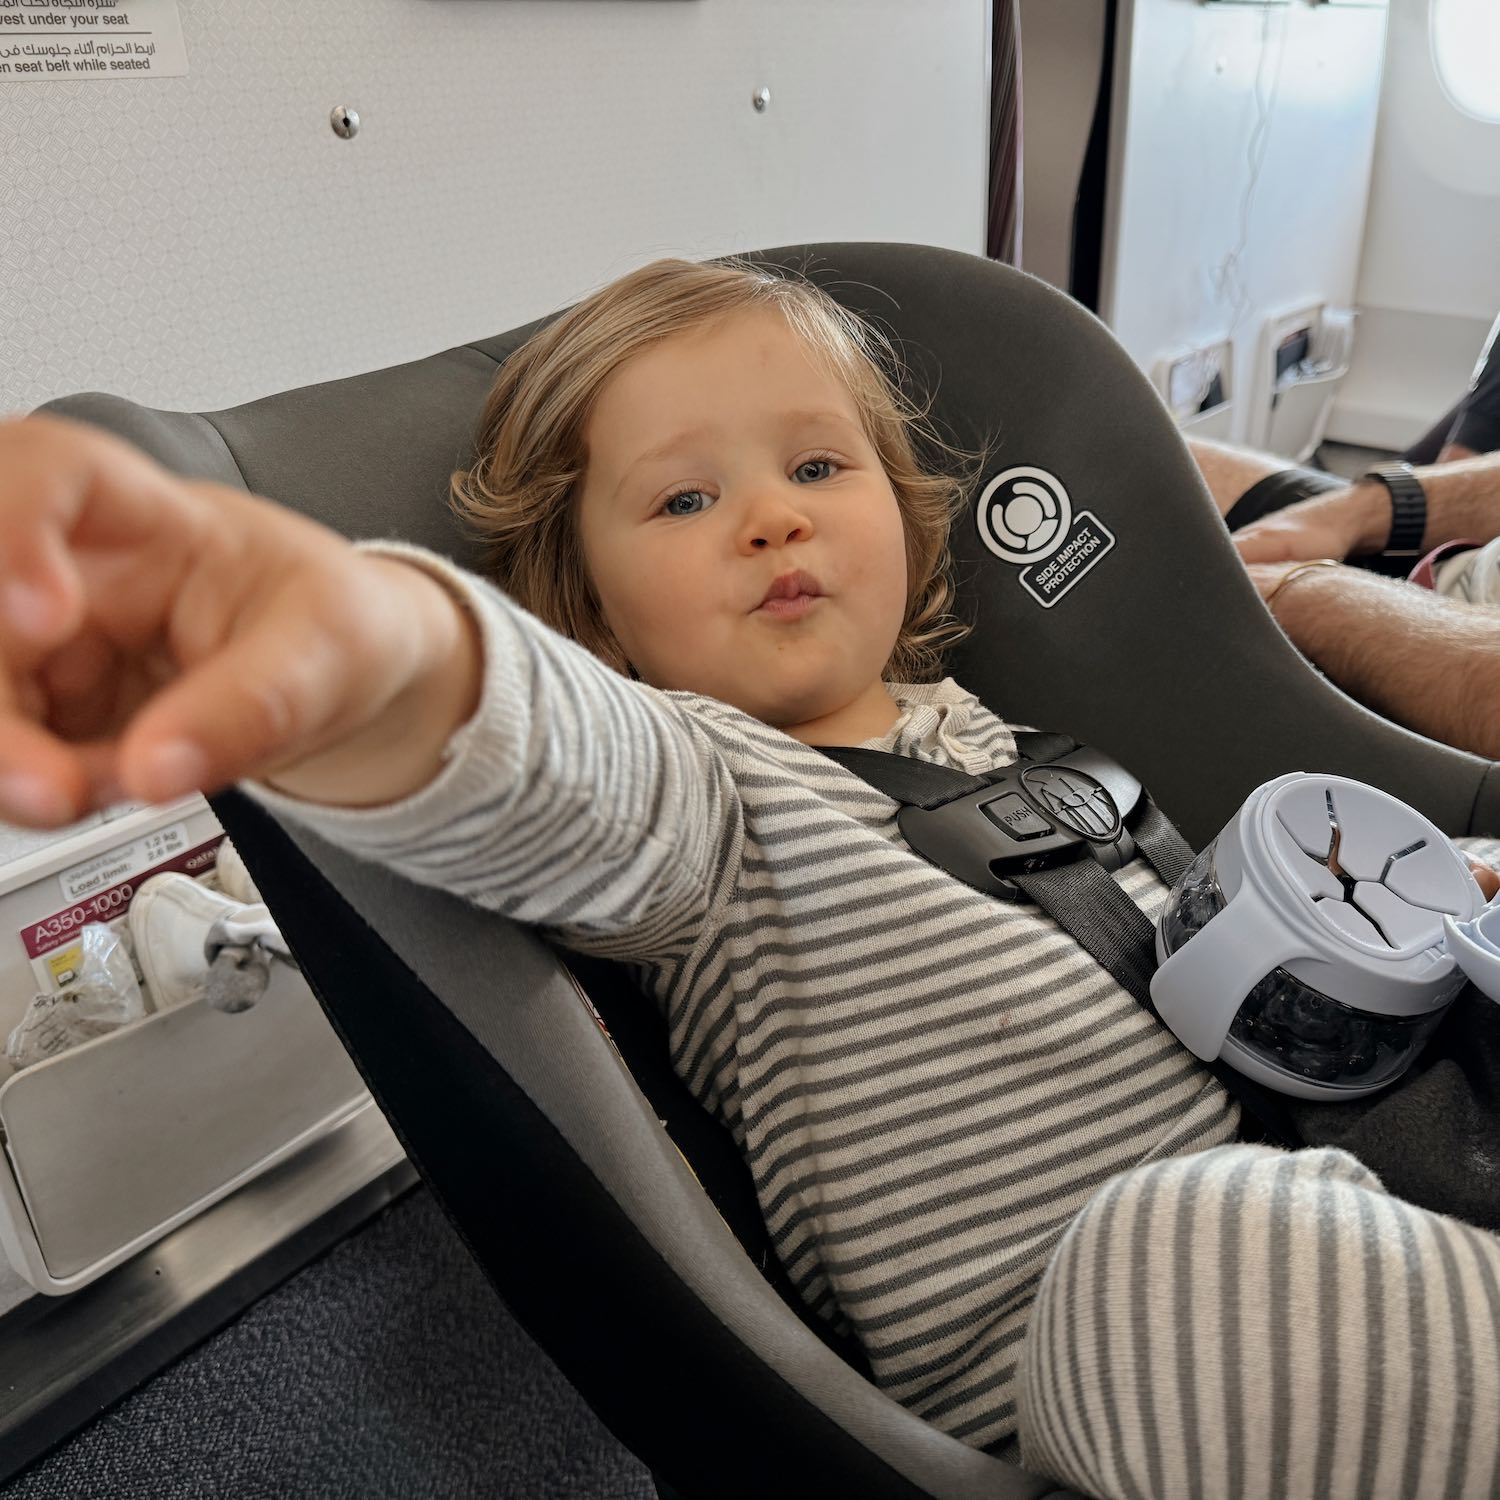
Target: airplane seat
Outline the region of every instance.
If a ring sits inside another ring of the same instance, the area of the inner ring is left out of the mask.
[[[568,959],[532,932],[358,861],[230,790],[213,800],[334,1026],[416,1164],[501,1296],[617,1435],[682,1496],[857,1495],[873,1500],[1065,1497],[1054,1484],[940,1433],[874,1388],[854,1351],[809,1325],[781,1285],[739,1154],[666,1067],[662,1027],[617,969]],[[952,674],[1002,715],[1099,745],[1138,775],[1196,848],[1209,841],[1255,785],[1291,769],[1322,769],[1381,784],[1454,835],[1500,828],[1500,777],[1494,764],[1414,736],[1354,704],[1301,659],[1263,608],[1161,400],[1103,325],[1061,293],[1017,270],[958,252],[911,244],[831,244],[764,250],[755,259],[808,272],[839,300],[888,329],[932,399],[933,418],[962,446],[991,445],[984,480],[952,538],[961,606],[976,628],[952,655]],[[538,323],[407,364],[203,414],[151,411],[116,397],[80,394],[48,408],[111,428],[181,473],[247,486],[357,536],[400,535],[474,566],[479,552],[445,507],[449,472],[470,460],[473,422],[498,366]],[[995,506],[1024,481],[1034,499],[1019,532]]]

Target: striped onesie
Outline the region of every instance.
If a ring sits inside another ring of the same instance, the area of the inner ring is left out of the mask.
[[[929,865],[904,845],[891,800],[811,748],[717,700],[628,682],[527,615],[492,587],[415,548],[379,546],[434,571],[470,604],[485,638],[485,681],[476,717],[454,736],[443,771],[415,796],[378,810],[317,807],[250,786],[260,800],[358,854],[554,935],[564,946],[626,963],[666,1015],[674,1068],[745,1154],[773,1243],[795,1289],[818,1314],[854,1332],[882,1389],[939,1428],[972,1445],[998,1448],[1019,1433],[1025,1462],[1098,1494],[1217,1494],[1174,1482],[1189,1449],[1202,1479],[1233,1433],[1217,1416],[1188,1423],[1182,1401],[1203,1396],[1202,1371],[1230,1347],[1201,1295],[1204,1276],[1233,1309],[1240,1286],[1279,1274],[1262,1253],[1267,1235],[1301,1235],[1334,1260],[1295,1264],[1296,1289],[1346,1287],[1340,1255],[1372,1256],[1318,1237],[1352,1191],[1382,1229],[1399,1208],[1407,1236],[1452,1237],[1462,1296],[1499,1243],[1393,1200],[1345,1153],[1233,1146],[1239,1112],[1214,1077],[1035,906],[998,903]],[[977,773],[1016,759],[1011,729],[951,681],[891,688],[902,714],[891,734],[867,744]],[[1273,1405],[1252,1333],[1239,1332],[1244,1375],[1223,1374],[1252,1431]],[[1500,1310],[1480,1301],[1469,1322],[1490,1397],[1500,1385],[1494,1345]],[[1287,1351],[1292,1426],[1316,1408],[1303,1387],[1330,1372]],[[1139,859],[1115,877],[1150,915],[1167,893]],[[1385,1296],[1413,1309],[1425,1294],[1410,1278],[1390,1280]],[[1419,1252],[1393,1232],[1370,1243],[1412,1267]],[[1364,1387],[1362,1372],[1347,1372],[1344,1391]],[[1244,1320],[1265,1319],[1266,1293]],[[1082,1286],[1089,1316],[1070,1310]],[[1183,1355],[1199,1332],[1213,1344]]]

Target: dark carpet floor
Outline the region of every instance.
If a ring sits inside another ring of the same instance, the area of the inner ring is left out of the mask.
[[[649,1474],[607,1431],[499,1302],[425,1189],[418,1187],[0,1490],[3,1500],[327,1500],[489,1500],[655,1500]]]

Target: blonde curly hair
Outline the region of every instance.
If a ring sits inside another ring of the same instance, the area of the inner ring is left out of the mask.
[[[703,263],[664,258],[625,275],[556,317],[506,359],[484,405],[476,439],[477,462],[451,476],[454,510],[485,543],[487,566],[497,581],[526,609],[624,674],[632,669],[605,622],[584,562],[575,504],[586,469],[585,429],[596,398],[611,374],[634,355],[672,337],[749,308],[773,307],[849,390],[893,488],[904,526],[908,587],[904,619],[884,674],[895,681],[924,681],[940,675],[943,650],[969,630],[949,613],[953,598],[947,537],[976,458],[946,443],[901,389],[899,363],[889,340],[802,276],[738,260]],[[919,442],[940,461],[941,469],[926,469],[916,456]]]

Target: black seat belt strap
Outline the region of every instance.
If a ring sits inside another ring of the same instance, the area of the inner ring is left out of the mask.
[[[1068,736],[1057,732],[1037,731],[1016,731],[1013,735],[1018,754],[1025,759],[1041,762],[1052,761],[1079,748],[1079,742]]]
[[[1029,899],[1071,936],[1143,1006],[1151,1011],[1150,981],[1154,968],[1154,924],[1095,860],[1086,857],[1060,865],[1011,877]]]
[[[1195,856],[1192,848],[1154,802],[1149,800],[1132,832],[1137,846],[1169,887],[1176,884]]]
[[[955,769],[887,752],[854,747],[818,747],[824,755],[846,768],[895,801],[928,810],[986,788],[990,778],[970,775]]]

